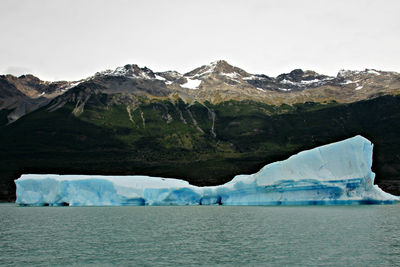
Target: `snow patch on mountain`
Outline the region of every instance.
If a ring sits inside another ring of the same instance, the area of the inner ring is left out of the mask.
[[[180,86],[186,88],[191,89],[198,89],[202,81],[198,79],[185,78],[188,79],[186,80],[188,81]]]
[[[166,81],[166,79],[165,78],[160,76],[156,74],[155,73],[155,77],[157,80]]]
[[[350,80],[345,80],[345,81],[341,83],[341,84],[345,85],[350,84],[355,82]]]
[[[382,74],[372,69],[368,69],[367,72],[370,74],[379,75]]]

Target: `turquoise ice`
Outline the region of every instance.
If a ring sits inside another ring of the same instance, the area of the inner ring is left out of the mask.
[[[237,175],[229,182],[220,186],[200,187],[194,186],[185,181],[177,179],[143,176],[121,176],[30,174],[25,174],[15,181],[17,188],[17,198],[16,203],[23,205],[42,206],[42,205],[59,206],[66,205],[75,206],[150,205],[293,205],[378,204],[396,203],[399,198],[383,191],[374,183],[375,174],[371,171],[373,143],[361,136],[357,136],[345,140],[298,153],[285,160],[266,165],[259,172],[249,175]]]

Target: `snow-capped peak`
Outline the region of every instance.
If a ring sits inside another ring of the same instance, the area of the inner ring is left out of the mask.
[[[114,70],[107,70],[100,72],[96,73],[96,76],[100,75],[111,76],[121,76],[129,78],[140,79],[157,79],[156,75],[153,72],[153,71],[146,67],[142,68],[135,64],[128,64],[122,67],[118,67]]]
[[[350,70],[340,70],[337,75],[339,77],[345,78],[351,76],[362,75],[366,75],[370,74],[375,75],[380,75],[382,74],[381,71],[378,71],[374,69],[365,69],[364,71]]]
[[[212,76],[217,77],[225,76],[226,78],[235,79],[239,78],[239,77],[243,78],[251,76],[250,74],[243,70],[239,68],[233,66],[223,60],[219,60],[209,63],[211,64],[200,66],[202,67],[197,68],[192,71],[185,74],[183,76],[188,77],[194,79],[203,79],[208,77],[212,75]]]
[[[356,75],[360,73],[360,71],[351,70],[347,70],[343,69],[338,72],[337,77],[344,78],[351,76]]]

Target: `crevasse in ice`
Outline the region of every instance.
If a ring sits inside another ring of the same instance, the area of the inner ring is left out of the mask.
[[[25,174],[15,181],[17,188],[17,204],[28,205],[38,206],[42,205],[59,206],[63,205],[80,206],[137,205],[293,205],[316,204],[326,205],[345,204],[396,203],[400,198],[384,192],[374,183],[375,174],[371,171],[373,144],[362,136],[356,136],[349,139],[301,152],[283,161],[273,163],[265,166],[256,174],[235,176],[230,182],[219,186],[199,187],[191,185],[186,181],[175,179],[144,176],[133,176],[61,175]]]

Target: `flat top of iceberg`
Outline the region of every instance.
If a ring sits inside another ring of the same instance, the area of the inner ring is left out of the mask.
[[[103,180],[108,180],[112,181],[115,185],[122,186],[126,186],[140,188],[160,188],[181,187],[185,187],[192,186],[186,181],[177,179],[169,178],[156,177],[136,175],[134,176],[113,176],[91,175],[69,175],[47,174],[24,174],[16,181],[33,180],[53,179],[57,181],[66,181],[89,180],[87,179],[96,180],[96,179]]]

